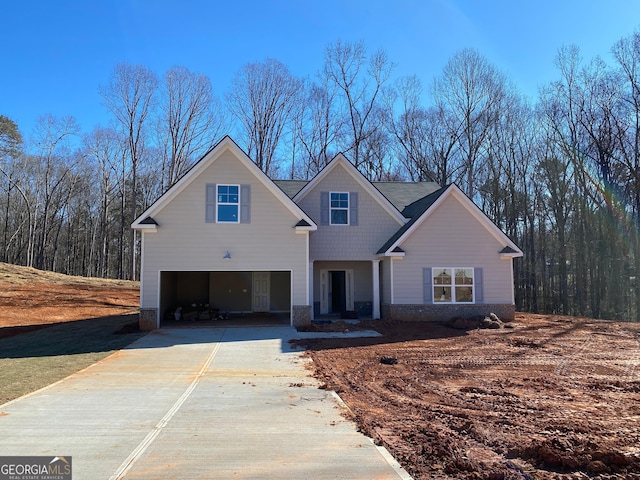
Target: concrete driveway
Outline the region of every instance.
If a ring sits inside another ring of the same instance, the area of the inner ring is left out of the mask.
[[[74,479],[293,479],[387,479],[410,478],[383,449],[377,447],[340,414],[342,407],[333,393],[318,389],[317,381],[310,376],[300,351],[292,350],[288,341],[299,335],[292,327],[236,327],[222,328],[164,329],[150,333],[127,348],[88,368],[40,391],[0,406],[0,455],[39,455],[72,456]]]

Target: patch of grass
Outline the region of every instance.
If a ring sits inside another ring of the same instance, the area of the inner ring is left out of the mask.
[[[147,333],[131,329],[131,325],[137,318],[137,314],[132,314],[84,320],[47,326],[35,331],[0,339],[0,405],[53,383],[95,363],[116,351],[125,347]]]

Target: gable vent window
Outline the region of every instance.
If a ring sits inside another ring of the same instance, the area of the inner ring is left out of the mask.
[[[330,192],[330,225],[349,225],[349,193],[343,192]]]

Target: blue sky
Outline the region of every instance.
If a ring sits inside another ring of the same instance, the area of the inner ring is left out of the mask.
[[[338,39],[349,41],[363,40],[370,52],[381,47],[397,65],[395,76],[416,74],[427,87],[455,52],[466,47],[475,48],[495,66],[507,74],[523,93],[535,98],[539,86],[557,78],[553,59],[561,45],[577,44],[586,60],[598,55],[611,62],[609,51],[616,41],[640,28],[640,3],[636,0],[539,0],[526,2],[515,0],[333,0],[314,1],[272,0],[267,1],[165,0],[24,0],[4,3],[0,31],[3,47],[0,57],[0,113],[15,120],[23,133],[28,137],[37,118],[46,114],[57,116],[74,115],[85,132],[108,123],[109,116],[98,93],[98,87],[107,83],[114,66],[119,62],[140,63],[148,66],[160,76],[171,66],[180,65],[211,78],[216,94],[221,98],[242,65],[269,57],[279,59],[297,76],[312,76],[322,67],[326,46]]]

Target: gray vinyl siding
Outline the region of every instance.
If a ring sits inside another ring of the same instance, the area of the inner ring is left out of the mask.
[[[319,225],[317,231],[311,233],[310,240],[310,260],[371,260],[376,259],[376,252],[402,225],[387,212],[371,195],[369,191],[365,189],[339,164],[309,192],[299,203],[300,207]],[[321,204],[321,198],[322,192],[348,192],[357,194],[357,225],[322,225],[323,218]]]
[[[513,288],[510,259],[501,259],[499,252],[504,246],[474,217],[466,209],[454,196],[450,195],[417,229],[401,246],[405,253],[405,257],[394,262],[393,270],[394,304],[422,304],[424,300],[424,288],[423,267],[482,267],[483,287],[483,304],[511,304]]]
[[[159,226],[156,233],[144,233],[144,248],[142,274],[141,308],[156,308],[158,303],[159,271],[292,271],[292,304],[305,305],[308,294],[306,276],[308,271],[307,254],[307,234],[295,234],[294,225],[300,220],[272,193],[229,151],[225,152],[160,210],[153,215]],[[251,187],[250,223],[220,224],[206,222],[206,185],[219,183],[247,185]],[[231,259],[223,259],[227,251],[231,254]]]

